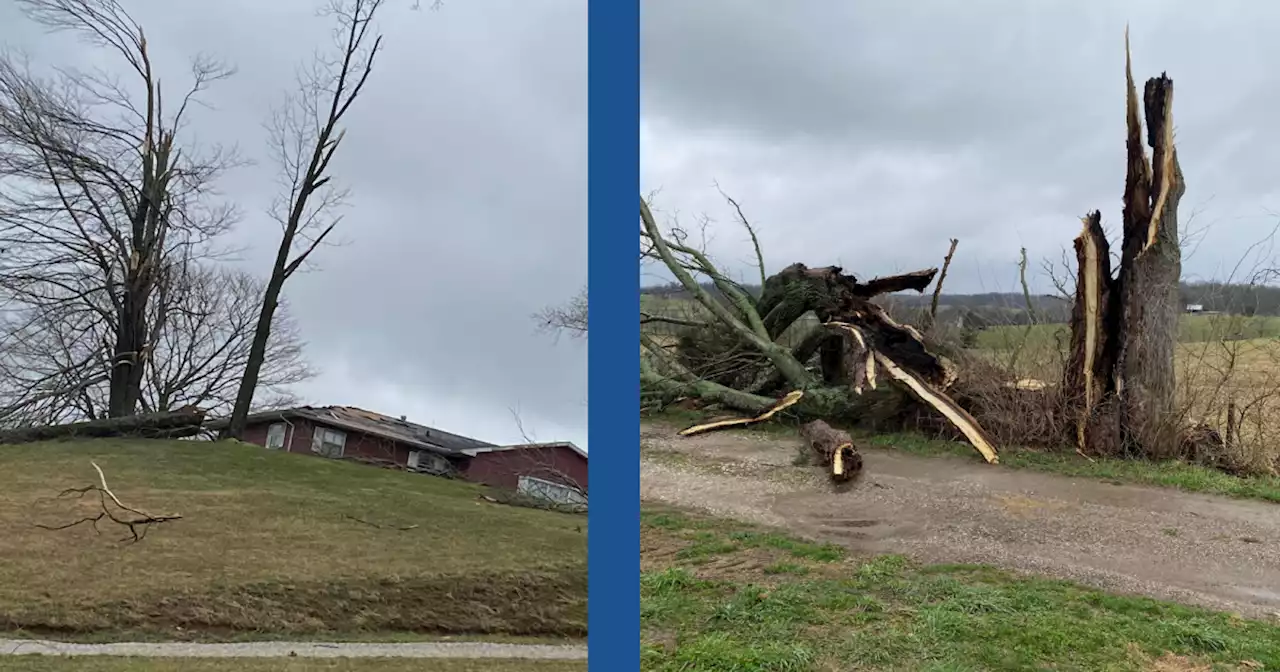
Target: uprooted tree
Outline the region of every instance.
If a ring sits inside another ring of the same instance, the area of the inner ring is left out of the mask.
[[[688,235],[678,227],[660,228],[646,200],[640,199],[642,256],[662,263],[695,299],[704,314],[694,320],[642,313],[642,322],[670,323],[683,329],[676,344],[662,343],[651,333],[642,333],[641,381],[647,392],[668,397],[694,397],[745,412],[765,414],[780,403],[775,395],[789,388],[784,402],[803,417],[859,416],[886,396],[863,394],[881,388],[881,376],[941,414],[991,462],[998,461],[995,446],[975,420],[946,393],[958,377],[953,363],[926,347],[923,336],[913,327],[895,322],[873,298],[891,292],[906,290],[922,291],[932,283],[937,268],[864,282],[836,267],[810,268],[798,262],[765,279],[758,298],[722,273],[703,251],[687,243]],[[818,321],[792,348],[779,342],[780,337],[808,313],[816,314]],[[709,279],[716,291],[709,291],[698,279]],[[816,357],[820,361],[815,371],[807,363]],[[764,265],[757,245],[757,262]],[[740,222],[752,231],[744,216]]]

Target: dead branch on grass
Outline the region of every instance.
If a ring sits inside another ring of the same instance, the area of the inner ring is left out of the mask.
[[[415,524],[404,526],[381,524],[347,514],[343,514],[344,518],[378,529],[384,530],[407,531],[415,529],[420,525]]]
[[[98,523],[105,520],[128,529],[131,536],[120,539],[121,542],[135,543],[142,540],[152,526],[181,519],[180,514],[151,514],[123,504],[106,483],[104,471],[94,462],[90,462],[99,477],[99,484],[63,490],[57,497],[62,498],[73,495],[78,499],[92,492],[98,493],[101,510],[98,514],[61,525],[46,525],[37,523],[32,525],[39,528],[54,531],[69,529],[86,523],[90,524],[96,533],[101,534]],[[118,511],[113,511],[109,503],[114,505]],[[132,514],[132,517],[125,517],[121,514]]]

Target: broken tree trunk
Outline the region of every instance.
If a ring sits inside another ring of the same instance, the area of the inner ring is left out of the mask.
[[[127,436],[145,438],[180,438],[194,435],[200,432],[205,418],[205,410],[191,408],[185,408],[170,412],[103,419],[59,425],[25,428],[0,432],[0,444],[12,444],[61,439],[82,438],[101,438]]]
[[[1178,289],[1181,267],[1177,207],[1186,188],[1174,148],[1171,112],[1174,85],[1165,74],[1145,82],[1143,108],[1139,108],[1126,37],[1126,83],[1127,167],[1119,270],[1111,276],[1109,250],[1097,211],[1089,215],[1075,245],[1079,265],[1075,304],[1071,326],[1071,356],[1063,387],[1077,410],[1076,441],[1082,452],[1131,454],[1154,458],[1172,457],[1178,446],[1179,420],[1176,413],[1174,358],[1179,319]],[[1143,117],[1153,158],[1148,162],[1143,141]]]
[[[826,467],[832,480],[839,482],[848,481],[860,472],[863,465],[862,459],[848,433],[834,428],[822,420],[816,420],[800,426],[799,432],[818,463]]]

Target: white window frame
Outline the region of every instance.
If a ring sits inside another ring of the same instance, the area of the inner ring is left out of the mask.
[[[287,433],[287,425],[283,422],[270,424],[267,429],[265,447],[271,450],[280,450],[285,448]],[[273,439],[278,439],[278,441],[273,441]]]
[[[518,479],[517,491],[523,494],[562,504],[575,505],[587,505],[587,498],[575,488],[571,486],[530,476],[520,475]]]
[[[448,473],[451,469],[451,464],[448,459],[443,456],[433,452],[425,450],[412,450],[409,454],[407,465],[408,467],[422,470],[432,473]]]
[[[344,455],[347,436],[346,432],[328,427],[317,426],[313,431],[312,446],[312,451],[323,456],[334,458],[340,458]],[[336,445],[337,450],[335,455],[331,450],[326,450],[325,445]]]

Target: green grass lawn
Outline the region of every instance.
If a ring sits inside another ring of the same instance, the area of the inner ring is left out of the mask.
[[[42,656],[24,656],[0,659],[0,668],[10,672],[302,672],[415,672],[423,670],[435,672],[587,672],[586,661],[421,659],[403,658],[347,658],[325,659],[285,658],[243,658],[221,659],[85,657],[65,658]]]
[[[1104,458],[1085,459],[1072,452],[1049,452],[1014,446],[1000,446],[1000,463],[991,468],[1017,468],[1114,482],[1176,488],[1182,490],[1280,503],[1280,476],[1234,476],[1218,470],[1181,462],[1158,462]],[[949,456],[982,461],[970,444],[931,439],[919,434],[899,432],[877,433],[855,431],[851,433],[860,445],[900,451],[923,456]],[[704,421],[709,415],[695,411],[670,410],[660,413],[642,414],[643,418],[682,427]],[[791,438],[796,436],[796,426],[784,420],[753,425],[750,431],[761,431]]]
[[[586,632],[586,517],[492,504],[479,498],[482,489],[466,483],[230,443],[101,440],[0,446],[0,630],[64,638],[229,639],[298,636],[369,638],[384,636],[459,634],[581,638]],[[91,459],[102,467],[113,491],[125,504],[154,513],[178,513],[182,519],[153,528],[140,543],[121,544],[122,528],[101,522],[99,535],[88,524],[56,532],[34,527],[67,523],[100,510],[95,498],[56,499],[62,489],[96,484]],[[350,516],[386,526],[418,526],[410,530],[382,529],[354,521]]]
[[[1269,624],[1143,598],[1112,595],[1061,581],[1025,578],[982,566],[920,566],[897,556],[850,558],[838,547],[808,542],[775,531],[668,509],[643,507],[642,511],[641,606],[641,669],[653,672],[788,672],[857,670],[921,670],[957,672],[971,670],[1143,670],[1280,669],[1280,628]]]

